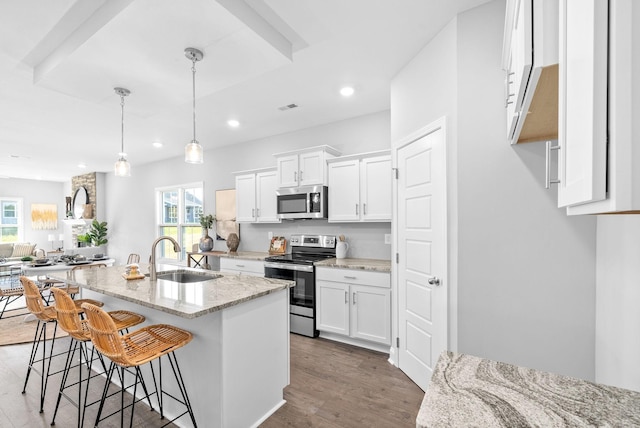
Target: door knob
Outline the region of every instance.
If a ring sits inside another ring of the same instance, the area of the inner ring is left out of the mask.
[[[432,277],[428,279],[428,283],[431,285],[440,286],[441,284],[441,280],[437,277]]]

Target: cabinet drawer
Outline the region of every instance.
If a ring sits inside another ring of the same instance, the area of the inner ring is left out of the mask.
[[[321,280],[352,284],[373,286],[386,288],[390,288],[390,274],[386,272],[380,272],[361,270],[346,269],[325,267],[317,267],[316,272],[317,280]]]
[[[254,274],[262,276],[264,275],[264,265],[263,261],[259,260],[251,260],[235,258],[221,257],[220,262],[220,271],[234,271],[251,274]]]

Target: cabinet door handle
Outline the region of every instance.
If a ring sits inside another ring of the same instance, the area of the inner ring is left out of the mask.
[[[367,214],[366,203],[363,203],[363,215],[366,215]]]
[[[348,304],[348,291],[345,290],[345,304]]]
[[[300,181],[303,181],[303,172],[301,169],[299,172]]]
[[[357,202],[355,205],[355,214],[358,215],[359,213],[359,205]]]
[[[559,179],[551,180],[551,163],[550,159],[552,150],[559,150],[562,148],[558,145],[552,146],[552,141],[546,141],[546,152],[545,175],[545,189],[549,189],[551,184],[556,184],[561,183]]]
[[[252,217],[255,217],[255,210],[256,209],[252,208]]]
[[[297,171],[294,171],[294,182],[297,182],[298,180],[297,175]]]
[[[353,292],[353,305],[357,304],[356,303],[356,294],[357,293]]]
[[[345,274],[344,278],[347,279],[355,280],[358,278],[355,276],[346,276]]]
[[[240,268],[244,268],[246,266],[241,264],[236,264],[236,267]]]

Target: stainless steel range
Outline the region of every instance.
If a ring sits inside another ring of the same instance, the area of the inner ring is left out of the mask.
[[[335,257],[336,237],[327,235],[292,235],[290,239],[291,254],[269,257],[265,259],[265,277],[289,280],[294,280],[297,284],[290,289],[290,332],[312,337],[318,336],[315,320],[315,307],[316,303],[315,288],[315,262]]]

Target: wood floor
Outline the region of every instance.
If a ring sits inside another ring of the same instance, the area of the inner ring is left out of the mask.
[[[417,386],[400,370],[388,363],[388,355],[319,338],[314,339],[292,334],[290,354],[291,361],[290,384],[285,390],[284,397],[288,402],[266,421],[261,427],[268,428],[291,427],[329,427],[333,428],[366,427],[415,427],[416,418],[424,392]]]
[[[291,383],[285,390],[286,404],[260,426],[267,428],[294,427],[415,427],[415,419],[424,393],[400,371],[387,362],[387,355],[322,339],[313,339],[291,334]],[[32,374],[26,394],[21,394],[31,344],[0,346],[0,427],[50,427],[61,375],[51,377],[48,386],[44,412],[39,414],[39,377]],[[160,427],[163,423],[157,412],[151,412],[143,405],[137,404],[134,422],[135,427]],[[76,427],[76,408],[63,398],[56,420],[56,427]],[[97,405],[88,409],[85,426],[93,426]],[[103,383],[99,377],[92,382],[92,394],[98,393]],[[119,426],[119,421],[113,418],[104,422],[100,426]],[[69,337],[57,340],[60,346],[67,347]],[[200,427],[209,428],[206,422],[200,422]]]

